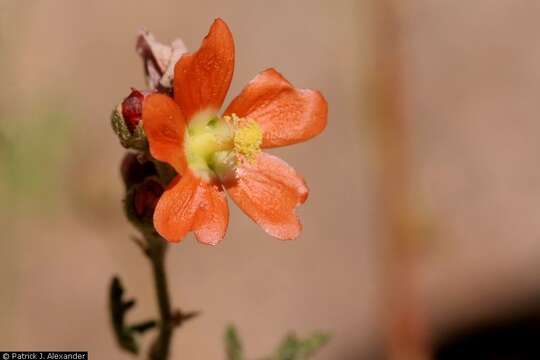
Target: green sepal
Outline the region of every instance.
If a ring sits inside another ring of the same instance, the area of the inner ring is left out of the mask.
[[[121,104],[115,109],[114,109],[111,115],[111,123],[113,130],[118,137],[122,146],[127,149],[132,149],[142,151],[148,150],[148,144],[146,136],[141,122],[137,125],[133,133],[130,131],[125,122],[121,112]]]

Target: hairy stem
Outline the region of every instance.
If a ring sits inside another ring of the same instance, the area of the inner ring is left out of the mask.
[[[150,348],[149,359],[154,360],[163,360],[168,359],[171,340],[174,328],[173,318],[165,268],[165,258],[167,247],[166,242],[158,235],[154,233],[146,236],[148,243],[148,248],[149,258],[151,262],[160,317],[159,326],[159,334]]]

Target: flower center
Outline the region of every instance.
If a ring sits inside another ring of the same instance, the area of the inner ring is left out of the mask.
[[[259,152],[262,141],[262,131],[259,124],[250,119],[241,118],[234,114],[230,116],[219,117],[212,113],[204,112],[196,115],[191,121],[186,130],[185,139],[185,150],[189,168],[208,182],[218,177],[222,182],[234,175],[234,170],[240,160],[254,161]]]

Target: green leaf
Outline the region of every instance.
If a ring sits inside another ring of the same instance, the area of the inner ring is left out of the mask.
[[[301,341],[299,347],[297,357],[300,360],[308,359],[312,357],[316,352],[330,340],[331,336],[327,333],[317,333]]]
[[[226,348],[227,360],[243,360],[243,352],[242,345],[236,330],[234,326],[230,325],[227,329],[225,335],[225,346]]]
[[[135,301],[131,299],[129,300],[124,300],[124,289],[119,278],[115,276],[111,282],[109,295],[110,297],[110,313],[114,331],[119,346],[130,353],[137,354],[139,350],[138,344],[135,338],[133,329],[125,325],[125,316],[127,311],[135,305]]]
[[[289,334],[282,342],[274,356],[269,359],[273,360],[305,360],[309,359],[324,345],[329,341],[331,335],[324,333],[316,333],[305,339],[301,340],[294,334]]]
[[[296,334],[292,333],[289,334],[283,339],[278,348],[273,355],[260,359],[263,360],[307,360],[312,358],[318,350],[328,342],[331,337],[329,333],[318,332],[304,339],[298,338]],[[243,351],[241,342],[234,326],[229,326],[226,331],[225,338],[226,351],[227,355],[227,360],[244,360]]]
[[[295,360],[299,347],[299,341],[295,334],[288,334],[282,342],[278,349],[276,355],[271,359],[276,360]]]
[[[132,325],[129,327],[131,331],[139,333],[143,333],[151,329],[153,329],[158,325],[156,321],[154,320],[149,320],[142,322]]]

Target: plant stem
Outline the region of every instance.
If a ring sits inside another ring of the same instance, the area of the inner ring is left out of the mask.
[[[151,261],[156,293],[160,316],[159,329],[158,335],[150,349],[149,355],[149,359],[154,360],[166,360],[169,354],[171,339],[174,328],[172,312],[165,268],[165,258],[167,247],[166,241],[158,235],[154,233],[146,236],[148,244],[148,254]]]

